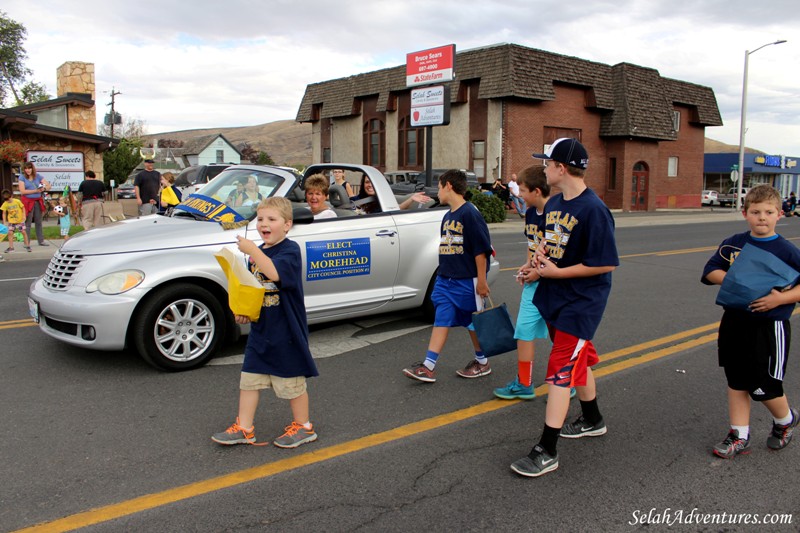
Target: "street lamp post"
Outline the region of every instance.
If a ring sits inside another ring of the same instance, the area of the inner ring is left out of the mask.
[[[745,140],[746,124],[747,94],[749,54],[750,55],[767,46],[781,44],[787,42],[786,40],[777,40],[777,41],[765,44],[752,51],[745,51],[741,113],[739,153],[738,166],[737,195],[736,204],[737,210],[741,211],[743,203],[742,190],[745,173],[744,168]]]

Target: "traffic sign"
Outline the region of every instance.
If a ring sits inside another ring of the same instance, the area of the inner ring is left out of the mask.
[[[732,170],[730,174],[730,178],[733,183],[737,183],[739,178],[739,175],[738,170]]]

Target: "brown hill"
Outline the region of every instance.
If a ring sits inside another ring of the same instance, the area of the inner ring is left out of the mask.
[[[312,155],[311,136],[311,124],[305,123],[298,123],[293,120],[283,120],[254,126],[199,129],[157,133],[144,136],[145,142],[154,142],[158,140],[169,140],[186,141],[191,138],[218,133],[222,135],[238,148],[241,143],[247,143],[254,149],[267,152],[277,164],[290,166],[299,165],[305,166],[311,164]]]
[[[739,145],[732,145],[723,143],[723,142],[708,138],[705,138],[704,149],[704,153],[738,153],[739,149]],[[745,151],[748,153],[764,154],[765,152],[751,148],[745,147]]]

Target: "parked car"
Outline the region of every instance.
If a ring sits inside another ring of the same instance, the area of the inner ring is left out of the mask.
[[[256,228],[256,204],[233,207],[224,203],[240,180],[255,176],[261,195],[289,197],[295,207],[294,223],[288,237],[299,243],[302,252],[305,303],[310,324],[417,308],[432,318],[433,310],[430,295],[437,272],[441,221],[446,208],[402,210],[383,175],[377,169],[363,165],[324,165],[310,166],[303,176],[278,167],[239,165],[226,169],[196,194],[184,199],[170,215],[154,215],[128,219],[75,235],[55,253],[44,275],[33,282],[29,294],[29,311],[43,333],[62,341],[85,349],[118,350],[130,346],[155,368],[174,371],[191,369],[207,362],[223,343],[249,331],[249,326],[236,325],[228,308],[227,281],[213,254],[225,247],[244,260],[236,245],[238,235],[262,242]],[[350,199],[340,192],[332,202],[340,217],[313,222],[301,188],[305,176],[338,168],[369,175],[383,212],[360,215],[348,208]],[[495,280],[500,265],[492,257],[488,279]]]
[[[737,202],[737,194],[738,192],[737,187],[731,187],[726,194],[720,193],[717,196],[717,203],[722,206],[735,206]],[[750,188],[744,186],[742,189],[742,195],[743,199],[747,194]]]
[[[718,192],[711,190],[703,190],[701,194],[701,205],[710,206],[716,205],[718,202]]]
[[[433,198],[438,198],[438,180],[441,175],[449,169],[432,169],[431,187],[425,187],[426,173],[425,169],[415,176],[411,177],[405,182],[397,182],[390,188],[397,194],[406,194],[418,191],[424,191],[425,194]],[[467,176],[467,184],[468,188],[481,188],[476,175],[473,171],[461,169]]]
[[[116,195],[117,199],[134,199],[136,198],[133,180],[132,178],[128,178],[124,183],[120,185],[117,189]]]
[[[418,171],[398,170],[384,173],[388,183],[391,185],[403,183],[416,183],[419,173]]]
[[[176,176],[175,185],[181,192],[184,197],[196,192],[224,170],[232,165],[229,163],[214,163],[205,165],[196,165],[188,167],[182,171]]]

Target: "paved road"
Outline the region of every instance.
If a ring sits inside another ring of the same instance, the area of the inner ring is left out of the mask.
[[[779,453],[768,453],[763,444],[770,422],[763,409],[753,409],[754,454],[727,462],[711,457],[707,449],[725,433],[724,381],[715,363],[714,331],[720,313],[713,303],[714,289],[699,285],[699,272],[712,247],[724,236],[743,229],[741,221],[625,226],[620,215],[618,237],[622,257],[608,311],[596,341],[605,361],[599,372],[600,403],[611,429],[606,437],[560,443],[561,469],[536,480],[519,478],[507,465],[527,452],[542,427],[543,399],[520,403],[492,401],[490,391],[514,375],[512,354],[492,359],[494,374],[479,380],[462,380],[453,373],[470,358],[466,334],[454,333],[441,359],[439,381],[432,387],[403,378],[400,369],[424,353],[429,330],[412,316],[396,316],[314,328],[312,338],[336,345],[340,339],[386,335],[398,325],[423,329],[317,360],[322,376],[311,383],[312,411],[321,437],[317,443],[289,452],[269,446],[221,448],[208,441],[208,435],[231,422],[236,400],[237,365],[216,365],[181,374],[156,373],[133,355],[88,353],[50,341],[33,328],[11,323],[24,317],[24,270],[42,269],[47,259],[3,265],[0,286],[10,302],[0,313],[4,342],[0,386],[3,396],[2,427],[9,428],[0,448],[4,485],[0,498],[0,530],[9,531],[45,521],[44,531],[84,526],[86,531],[191,531],[321,529],[327,531],[507,531],[552,529],[590,531],[666,530],[653,522],[661,515],[722,513],[800,513],[796,479],[800,471],[800,449],[794,445]],[[517,230],[510,225],[492,229],[493,240],[505,269],[521,263],[524,249]],[[258,416],[258,436],[273,437],[287,421],[288,406],[265,394]],[[491,290],[516,313],[519,294],[507,269]],[[682,525],[686,531],[765,531],[738,525]],[[796,360],[790,360],[788,390],[797,398],[800,374]],[[788,237],[800,240],[800,223],[790,219],[779,230]],[[534,373],[541,381],[544,357],[538,357]],[[764,484],[786,487],[764,496]],[[242,343],[228,348],[226,357],[241,353]],[[771,529],[798,530],[795,524]],[[640,523],[653,510],[649,526]]]

